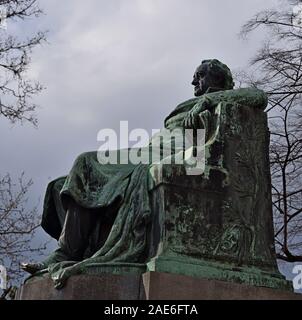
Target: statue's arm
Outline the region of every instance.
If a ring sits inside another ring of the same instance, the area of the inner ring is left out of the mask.
[[[263,110],[266,108],[268,101],[266,93],[264,91],[254,88],[241,88],[239,89],[229,90],[210,93],[204,94],[198,101],[190,111],[184,120],[184,127],[189,128],[197,128],[199,121],[199,114],[206,110],[210,110],[216,107],[221,102],[254,108]]]
[[[215,107],[221,102],[227,102],[225,103],[235,104],[248,107],[262,109],[263,111],[266,107],[268,102],[267,96],[265,92],[256,88],[241,88],[239,89],[229,90],[210,93],[204,95],[208,102],[210,107]]]

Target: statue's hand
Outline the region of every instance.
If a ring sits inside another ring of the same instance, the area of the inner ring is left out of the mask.
[[[55,277],[53,278],[54,284],[54,288],[58,290],[62,289],[65,286],[68,279],[68,275],[63,271],[63,273],[59,276],[56,278]]]
[[[209,98],[205,97],[204,97],[200,99],[200,100],[188,113],[185,118],[183,122],[183,127],[185,128],[192,129],[203,128],[203,123],[199,115],[203,111],[209,108],[211,104]]]
[[[52,280],[54,281],[54,286],[57,290],[61,289],[65,286],[68,279],[69,278],[73,275],[77,275],[81,273],[81,262],[79,262],[79,263],[68,266],[62,267],[62,265],[60,264],[55,265],[52,270],[50,270]]]

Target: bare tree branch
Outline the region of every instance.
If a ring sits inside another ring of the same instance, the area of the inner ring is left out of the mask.
[[[9,26],[6,30],[0,29],[0,115],[12,122],[29,122],[37,126],[37,120],[35,112],[37,106],[32,101],[32,97],[40,92],[43,88],[41,84],[35,81],[31,80],[27,77],[27,71],[31,60],[30,57],[33,49],[42,43],[46,40],[46,32],[38,31],[29,37],[25,38],[17,37],[9,34]],[[14,23],[20,20],[24,20],[33,17],[39,17],[42,13],[36,0],[1,0],[0,6],[6,8],[8,25],[10,21]]]

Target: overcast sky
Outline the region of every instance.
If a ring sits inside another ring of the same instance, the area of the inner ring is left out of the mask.
[[[19,173],[24,170],[28,176],[34,179],[36,196],[43,195],[47,182],[56,177],[67,173],[75,157],[83,151],[96,150],[99,146],[96,137],[99,130],[106,127],[118,129],[120,120],[129,120],[129,128],[143,128],[149,131],[162,127],[164,118],[181,102],[193,96],[193,88],[190,84],[194,70],[202,59],[217,58],[229,65],[232,70],[245,67],[252,55],[261,44],[262,35],[258,32],[247,41],[240,39],[238,35],[241,25],[256,12],[267,7],[276,1],[268,0],[227,0],[145,0],[79,1],[39,0],[46,15],[30,24],[22,25],[17,32],[34,29],[49,29],[48,43],[36,49],[32,57],[33,62],[29,71],[30,76],[40,81],[46,88],[34,101],[41,106],[37,111],[39,122],[38,130],[29,125],[12,127],[5,119],[0,118],[0,136],[6,138],[1,140],[1,172]]]
[[[99,130],[105,128],[118,129],[120,120],[129,120],[129,128],[144,128],[150,132],[163,126],[163,119],[181,102],[193,96],[193,88],[190,84],[194,70],[203,59],[216,58],[224,62],[234,71],[247,66],[250,59],[260,45],[264,35],[259,31],[246,41],[239,38],[238,34],[243,23],[260,10],[269,8],[275,4],[275,0],[116,0],[91,0],[87,1],[73,0],[40,0],[41,5],[46,15],[29,23],[16,26],[8,26],[8,32],[12,27],[19,34],[33,30],[49,30],[48,43],[34,51],[29,75],[42,83],[46,88],[34,101],[41,106],[37,111],[39,122],[38,130],[29,125],[12,126],[4,118],[0,119],[1,152],[1,174],[8,172],[16,176],[23,171],[35,182],[31,194],[31,201],[42,200],[48,182],[56,177],[67,174],[76,156],[84,151],[97,150],[100,144],[96,138]]]

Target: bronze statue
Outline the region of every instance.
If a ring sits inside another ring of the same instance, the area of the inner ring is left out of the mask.
[[[69,275],[86,272],[88,268],[103,272],[105,268],[113,268],[115,273],[119,267],[127,268],[127,272],[132,272],[136,268],[142,272],[146,269],[146,264],[154,261],[154,257],[160,256],[159,242],[165,243],[161,240],[163,228],[170,223],[170,230],[174,230],[167,243],[178,233],[177,240],[173,240],[173,258],[185,255],[218,261],[224,259],[231,264],[258,263],[259,259],[265,260],[269,269],[277,273],[273,247],[271,214],[266,206],[268,226],[269,233],[266,237],[264,259],[258,251],[259,241],[256,228],[263,225],[256,219],[252,221],[242,213],[238,213],[242,218],[229,218],[224,221],[220,216],[223,211],[230,215],[228,207],[231,203],[227,195],[241,203],[239,193],[228,187],[233,178],[228,168],[228,163],[236,160],[228,157],[224,150],[228,150],[227,143],[219,135],[223,127],[228,138],[232,132],[245,135],[244,130],[239,126],[224,119],[235,117],[237,106],[245,106],[237,110],[258,110],[261,118],[267,103],[266,93],[254,88],[233,90],[234,85],[231,70],[217,59],[203,61],[194,74],[192,83],[196,98],[185,101],[176,107],[165,120],[165,128],[171,130],[178,128],[204,128],[207,132],[206,151],[207,149],[206,170],[199,183],[205,192],[197,195],[197,199],[208,197],[209,190],[217,195],[221,189],[227,188],[220,200],[215,198],[202,206],[214,206],[204,209],[209,218],[204,218],[205,213],[198,214],[203,220],[191,226],[194,216],[188,222],[185,217],[175,221],[171,218],[178,210],[174,211],[165,226],[161,225],[162,218],[158,220],[159,209],[153,209],[164,199],[152,189],[150,180],[158,180],[150,172],[159,171],[156,166],[141,164],[100,164],[96,152],[83,153],[77,158],[68,176],[59,178],[51,182],[48,186],[45,198],[43,215],[41,225],[48,234],[58,240],[58,249],[47,259],[39,264],[23,263],[22,268],[35,276],[46,270],[51,274],[57,288],[62,287]],[[200,233],[187,233],[179,243],[181,232],[177,229],[178,224],[183,229],[194,227]],[[249,247],[248,252],[236,251],[235,247],[242,243]],[[186,211],[194,213],[198,209],[184,211],[178,205],[180,218]],[[257,194],[251,194],[252,201],[260,201]],[[167,171],[171,171],[170,178],[176,175],[172,165]],[[265,188],[266,200],[270,197],[269,189]],[[242,210],[248,204],[244,202],[238,210]],[[199,243],[198,248],[193,247],[191,243]],[[184,273],[181,264],[177,271]],[[240,190],[240,176],[236,182]],[[184,183],[191,177],[182,177]],[[247,169],[242,169],[242,173],[248,174]],[[187,189],[188,194],[196,191]],[[265,133],[262,128],[258,134]],[[239,124],[244,120],[238,118]],[[263,122],[265,130],[267,122]],[[165,210],[160,214],[166,215]],[[261,173],[254,173],[258,177]],[[208,252],[205,247],[213,251]],[[268,179],[263,183],[268,184]]]

